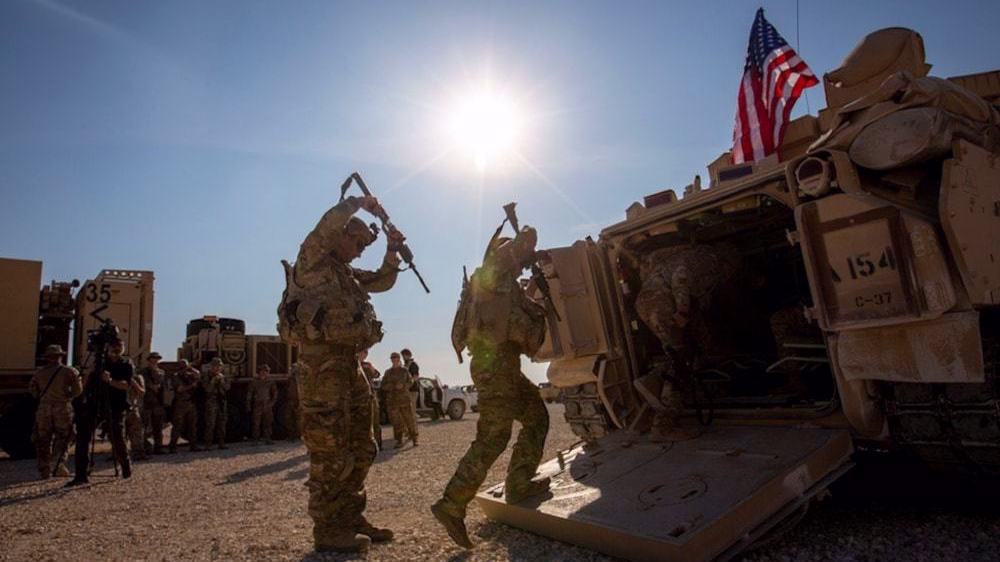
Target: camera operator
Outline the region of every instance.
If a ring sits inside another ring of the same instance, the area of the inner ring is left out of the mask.
[[[98,417],[107,418],[113,452],[116,461],[122,468],[121,476],[126,479],[131,477],[131,465],[125,444],[124,431],[124,419],[129,407],[128,392],[130,388],[138,386],[134,374],[134,366],[128,358],[123,356],[124,344],[119,338],[111,341],[108,345],[102,373],[91,372],[84,383],[90,392],[85,392],[87,399],[77,417],[77,437],[75,451],[75,460],[76,474],[68,486],[84,484],[89,482],[88,472],[90,461],[89,447],[92,440]]]

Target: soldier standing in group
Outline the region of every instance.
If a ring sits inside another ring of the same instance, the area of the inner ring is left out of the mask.
[[[205,421],[204,448],[208,449],[213,441],[217,442],[219,449],[227,449],[225,442],[227,420],[227,395],[232,383],[223,371],[224,364],[221,358],[215,357],[210,362],[208,371],[203,378],[202,385],[205,392]]]
[[[294,362],[289,370],[289,377],[285,403],[285,418],[288,423],[288,440],[293,441],[301,437],[301,418],[299,392],[299,362]]]
[[[383,445],[380,418],[380,406],[377,393],[375,391],[375,382],[381,377],[381,373],[367,359],[370,352],[366,349],[359,354],[359,360],[363,371],[372,389],[372,425],[373,433],[378,449],[382,450]]]
[[[508,468],[504,490],[507,503],[514,504],[526,498],[549,490],[549,479],[534,480],[541,457],[549,423],[548,412],[536,386],[520,371],[520,354],[533,355],[543,343],[545,326],[545,309],[528,298],[518,279],[522,271],[535,261],[536,230],[524,226],[513,239],[499,237],[500,228],[490,241],[482,267],[476,270],[463,291],[452,334],[453,344],[460,357],[463,348],[468,347],[472,357],[470,371],[478,392],[480,416],[474,441],[460,462],[441,499],[430,510],[459,546],[472,548],[464,523],[467,506],[483,482],[490,467],[502,453],[510,440],[513,421],[518,420],[522,426]]]
[[[188,442],[191,451],[201,451],[197,444],[197,429],[198,421],[197,412],[194,401],[194,395],[199,385],[199,374],[186,359],[179,360],[180,368],[174,375],[174,396],[173,403],[172,426],[168,453],[176,453],[176,446],[179,438],[183,436]]]
[[[253,440],[258,443],[262,434],[267,445],[272,443],[273,414],[278,395],[277,383],[270,378],[270,367],[264,363],[258,367],[257,374],[251,382],[247,396],[246,405],[252,416],[252,426],[251,435]]]
[[[417,407],[420,390],[421,390],[419,381],[420,375],[420,371],[419,364],[413,358],[412,350],[405,348],[401,350],[401,353],[404,367],[408,370],[410,377],[409,395],[411,403],[412,414],[415,420],[417,413]]]
[[[152,435],[152,448],[150,449],[149,443],[144,441],[146,452],[156,455],[162,454],[163,436],[163,425],[165,414],[164,394],[165,388],[165,373],[158,365],[161,358],[160,353],[152,352],[147,358],[147,366],[140,371],[146,390],[143,397],[142,410],[142,425],[145,433],[149,431]]]
[[[68,445],[73,436],[73,415],[72,400],[81,394],[83,389],[81,378],[76,370],[61,363],[65,353],[60,345],[48,345],[44,352],[45,365],[36,371],[29,384],[29,391],[38,402],[35,417],[35,425],[32,437],[36,448],[38,470],[41,478],[46,479],[52,476],[70,476],[65,463]]]
[[[390,356],[393,365],[383,375],[381,387],[385,391],[387,411],[392,426],[396,449],[402,447],[408,435],[416,447],[417,445],[418,429],[411,405],[409,389],[411,379],[409,370],[402,365],[400,354],[393,352]]]
[[[299,384],[302,414],[302,438],[309,451],[311,465],[308,486],[310,493],[308,511],[314,522],[314,544],[317,551],[357,552],[367,549],[370,543],[392,540],[391,530],[375,528],[363,515],[366,502],[364,481],[378,451],[371,432],[372,392],[358,362],[358,353],[381,341],[383,334],[367,293],[387,291],[396,283],[400,260],[396,252],[404,240],[396,230],[390,236],[382,266],[374,273],[349,266],[376,238],[376,231],[354,215],[361,207],[372,214],[384,212],[375,197],[347,197],[326,212],[314,229],[303,241],[294,266],[285,263],[287,287],[278,310],[279,332],[285,341],[300,344]]]
[[[147,460],[146,447],[143,422],[143,413],[142,409],[146,392],[143,376],[135,376],[127,391],[128,409],[125,415],[125,432],[129,446],[129,450],[134,460]]]

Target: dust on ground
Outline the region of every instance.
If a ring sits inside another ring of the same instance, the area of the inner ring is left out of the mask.
[[[467,552],[453,545],[429,512],[474,435],[478,414],[469,414],[461,421],[420,422],[420,446],[393,450],[389,427],[385,428],[387,450],[381,452],[368,477],[368,517],[373,523],[393,528],[397,538],[360,556],[318,555],[312,551],[311,521],[306,513],[308,454],[300,442],[277,442],[272,445],[233,444],[228,450],[158,456],[138,464],[131,481],[116,480],[107,454],[100,454],[94,484],[82,489],[62,490],[67,479],[35,480],[34,462],[0,459],[0,560],[64,560],[68,558],[122,560],[423,560],[476,561],[484,560],[603,561],[610,557],[488,521],[476,505],[470,506],[467,524],[476,548]],[[809,512],[800,524],[774,542],[744,556],[753,561],[842,560],[1000,560],[1000,512],[995,503],[966,490],[950,491],[936,476],[908,487],[899,484],[897,467],[879,471],[859,470],[833,489],[833,497]],[[561,405],[550,406],[551,426],[544,459],[548,459],[577,441],[563,420]],[[501,482],[510,452],[503,455],[488,476],[487,484]]]

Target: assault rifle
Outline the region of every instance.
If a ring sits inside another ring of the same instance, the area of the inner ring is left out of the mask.
[[[554,316],[556,320],[561,322],[562,320],[554,304],[551,294],[551,289],[547,279],[537,259],[537,251],[531,261],[530,268],[532,273],[531,278],[541,293],[545,302],[546,311]],[[515,208],[517,202],[511,202],[503,207],[507,220],[516,232],[520,232],[519,223]]]
[[[409,269],[413,271],[422,286],[427,293],[431,293],[429,289],[413,261],[414,257],[412,250],[405,243],[401,243],[396,250],[399,255],[407,265]],[[353,172],[343,183],[341,187],[341,199],[343,199],[347,191],[355,181],[365,196],[373,197],[372,193],[358,172]],[[380,221],[382,231],[388,236],[392,233],[401,233],[391,221],[386,211],[380,206],[374,214]]]

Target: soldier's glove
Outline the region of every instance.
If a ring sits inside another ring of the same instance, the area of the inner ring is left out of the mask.
[[[403,249],[406,238],[399,230],[394,229],[389,231],[387,238],[387,248],[389,251],[398,252]]]
[[[359,198],[359,206],[366,211],[373,215],[377,215],[382,208],[376,197],[370,196],[365,196]]]

